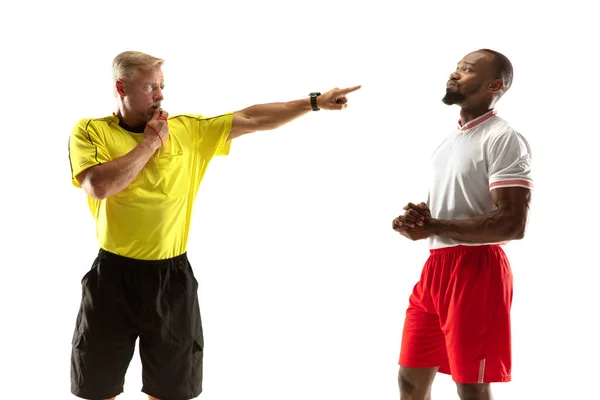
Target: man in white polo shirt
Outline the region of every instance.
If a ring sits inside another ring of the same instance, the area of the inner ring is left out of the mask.
[[[493,50],[483,49],[469,54],[462,59],[448,81],[443,103],[462,107],[457,129],[449,134],[432,155],[433,175],[427,203],[409,203],[404,214],[393,220],[393,229],[411,240],[429,239],[431,254],[410,297],[404,325],[399,363],[399,386],[402,400],[430,400],[432,382],[437,372],[450,374],[457,385],[460,398],[472,400],[492,399],[490,382],[507,382],[511,380],[511,342],[510,313],[512,298],[512,276],[510,264],[500,245],[524,237],[532,188],[530,148],[525,138],[495,113],[494,105],[511,86],[513,74],[511,62],[503,55]]]

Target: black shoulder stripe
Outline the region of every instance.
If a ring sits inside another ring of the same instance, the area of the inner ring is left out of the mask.
[[[99,160],[98,159],[98,148],[96,144],[92,141],[91,136],[88,129],[89,126],[92,121],[91,118],[86,125],[85,129],[87,134],[88,134],[88,139],[92,145],[95,149],[95,159],[98,164],[100,164]]]

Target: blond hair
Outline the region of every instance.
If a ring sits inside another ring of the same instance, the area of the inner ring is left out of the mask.
[[[116,56],[112,64],[114,82],[121,80],[125,82],[130,81],[135,78],[136,73],[141,69],[144,70],[162,66],[165,60],[137,51],[125,51]]]

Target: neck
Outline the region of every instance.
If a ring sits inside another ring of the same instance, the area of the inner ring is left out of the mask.
[[[142,132],[145,128],[146,124],[140,121],[129,114],[128,115],[123,108],[120,104],[115,113],[119,120],[119,125],[130,131],[135,132]]]
[[[485,104],[480,106],[469,108],[462,108],[460,113],[461,119],[462,124],[464,125],[488,112],[493,108],[493,104]]]

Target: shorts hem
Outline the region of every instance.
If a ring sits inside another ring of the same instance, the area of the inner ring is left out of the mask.
[[[511,375],[499,375],[490,377],[486,377],[483,382],[479,382],[475,379],[449,374],[447,374],[452,376],[453,381],[460,384],[471,384],[503,383],[511,382]]]
[[[450,371],[444,367],[439,364],[430,363],[414,362],[407,362],[403,360],[401,360],[397,363],[400,367],[413,368],[438,368],[438,372],[450,375]]]
[[[92,392],[84,390],[76,386],[77,387],[72,387],[71,392],[74,396],[84,399],[110,399],[118,396],[124,392],[123,387],[115,391],[106,393],[106,392],[99,395],[95,394],[92,394]]]
[[[400,360],[398,363],[399,366],[409,368],[437,368],[441,366],[438,364],[431,363],[413,362],[407,362],[404,360]]]
[[[196,394],[195,393],[185,396],[177,395],[179,396],[161,396],[161,392],[153,390],[147,387],[148,386],[143,386],[141,392],[145,394],[153,397],[158,399],[179,400],[189,400],[194,399],[200,396],[201,392],[201,391]]]
[[[488,377],[482,382],[476,382],[478,381],[467,377],[455,375],[451,373],[451,371],[445,368],[438,365],[434,365],[431,363],[407,362],[401,359],[398,363],[399,366],[409,368],[439,368],[437,373],[440,373],[451,376],[454,382],[462,384],[490,383],[504,383],[511,382],[512,376],[510,375],[499,375]]]

